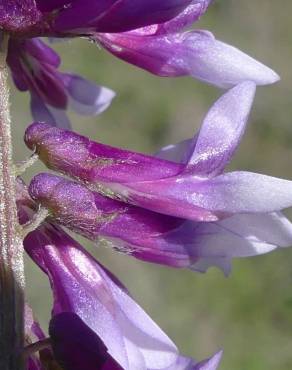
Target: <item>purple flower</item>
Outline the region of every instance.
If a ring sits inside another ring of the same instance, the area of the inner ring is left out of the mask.
[[[231,271],[231,258],[236,257],[246,257],[269,252],[278,247],[287,247],[292,245],[292,224],[282,215],[277,213],[265,214],[250,214],[236,215],[218,222],[196,222],[164,215],[126,204],[119,201],[104,197],[97,193],[91,191],[82,185],[54,175],[45,173],[35,176],[29,187],[29,192],[36,202],[48,209],[51,216],[60,224],[94,241],[101,241],[124,253],[145,261],[162,264],[178,268],[187,267],[191,269],[203,272],[211,266],[219,266],[226,275]]]
[[[106,348],[94,332],[90,330],[82,320],[75,314],[67,312],[53,317],[50,324],[50,332],[53,345],[54,353],[59,362],[64,370],[98,370],[122,370],[122,367],[117,364],[110,355],[106,352]],[[171,370],[214,370],[218,368],[222,353],[220,351],[211,358],[198,363],[186,357],[179,356],[174,364],[164,369]]]
[[[124,33],[96,33],[94,39],[114,55],[128,62],[159,76],[175,77],[189,75],[198,79],[224,88],[233,86],[245,80],[250,80],[259,85],[264,85],[276,82],[280,78],[274,71],[253,59],[239,50],[216,39],[210,32],[199,30],[184,32],[182,30],[198,19],[206,10],[211,1],[207,0],[195,1],[191,2],[189,6],[175,18],[163,24],[152,24],[151,26]]]
[[[229,162],[237,147],[243,134],[255,92],[255,85],[251,82],[245,82],[230,90],[217,101],[207,114],[200,131],[192,140],[163,151],[163,156],[183,151],[182,156],[180,163],[119,149],[96,143],[78,134],[39,123],[32,124],[26,131],[25,140],[28,147],[36,151],[41,159],[49,168],[73,177],[86,184],[91,190],[100,192],[105,195],[157,212],[196,221],[214,221],[241,213],[268,213],[292,206],[292,181],[285,180],[254,173],[242,171],[223,173],[224,169]]]
[[[120,282],[91,256],[74,240],[56,225],[46,223],[28,235],[23,242],[27,252],[34,261],[48,276],[53,291],[54,303],[50,328],[53,351],[56,359],[65,370],[77,370],[84,368],[88,370],[117,368],[146,370],[163,369],[167,370],[192,369],[205,369],[216,370],[222,353],[217,354],[208,360],[198,364],[193,360],[180,356],[175,345],[134,301]],[[20,210],[20,220],[24,223],[33,211],[24,193],[19,195],[18,206]],[[72,360],[77,367],[72,368]]]
[[[221,87],[228,87],[233,86],[245,80],[250,80],[259,85],[272,84],[280,78],[274,71],[233,47],[216,40],[210,32],[201,30],[186,32],[181,31],[204,14],[212,0],[170,0],[166,1],[148,0],[104,0],[100,1],[86,0],[64,1],[27,1],[6,2],[0,10],[0,27],[10,33],[14,38],[21,39],[40,36],[61,37],[73,37],[86,36],[96,41],[117,57],[160,76],[167,76],[171,77],[188,75]]]
[[[68,106],[80,115],[94,115],[102,113],[110,104],[115,94],[109,89],[95,84],[77,75],[59,72],[60,60],[59,55],[39,39],[29,39],[25,40],[11,39],[9,45],[9,49],[7,61],[12,73],[13,79],[18,89],[22,91],[29,91],[31,95],[31,109],[34,120],[49,122],[54,125],[65,128],[70,128],[70,123],[65,112]]]
[[[96,30],[103,32],[119,32],[145,26],[154,23],[160,23],[165,22],[171,19],[181,12],[192,0],[170,0],[159,2],[155,0],[72,0],[4,0],[0,9],[0,28],[14,36],[21,37],[52,36],[63,37],[70,35],[83,35],[89,34]]]
[[[46,222],[37,229],[29,234],[24,240],[24,246],[27,253],[49,278],[53,292],[54,301],[49,330],[51,347],[40,351],[40,361],[44,368],[59,369],[55,361],[65,370],[117,370],[121,369],[162,370],[214,370],[218,368],[222,353],[218,352],[212,357],[199,363],[192,359],[180,355],[175,345],[134,301],[120,281],[92,257],[74,240],[59,227],[50,222]],[[26,223],[35,216],[37,206],[29,196],[23,182],[18,178],[16,183],[18,215],[21,224]],[[30,310],[25,318],[26,326],[26,332],[31,338],[27,344],[44,339],[42,331],[34,321]],[[28,370],[41,370],[43,367],[31,367],[35,364],[29,359]]]

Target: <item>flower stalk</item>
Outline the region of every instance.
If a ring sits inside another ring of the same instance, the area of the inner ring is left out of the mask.
[[[24,369],[21,353],[23,345],[23,319],[24,301],[23,296],[24,280],[23,257],[23,247],[17,215],[15,196],[15,176],[12,158],[11,122],[10,115],[8,77],[8,72],[6,64],[6,60],[8,37],[4,34],[1,39],[0,54],[0,368],[3,370],[20,370]]]

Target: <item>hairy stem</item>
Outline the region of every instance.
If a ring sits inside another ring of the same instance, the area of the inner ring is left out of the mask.
[[[2,35],[0,50],[0,370],[22,370],[24,367],[21,354],[23,346],[23,317],[24,303],[23,294],[24,282],[23,259],[23,251],[22,240],[20,234],[20,228],[18,223],[15,196],[15,182],[14,167],[12,157],[11,123],[9,109],[9,101],[8,72],[6,64],[6,55],[7,51],[8,37]]]

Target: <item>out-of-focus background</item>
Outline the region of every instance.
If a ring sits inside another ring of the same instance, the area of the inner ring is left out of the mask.
[[[201,359],[222,347],[225,352],[221,370],[292,370],[292,249],[281,250],[259,257],[234,261],[232,274],[227,280],[219,270],[212,269],[204,275],[147,264],[78,239],[125,283],[135,298],[176,343],[184,354]],[[222,91],[189,78],[171,79],[158,78],[116,59],[85,40],[80,40],[53,45],[63,56],[63,69],[77,72],[116,91],[117,97],[109,110],[97,118],[82,118],[75,115],[70,116],[75,130],[98,141],[151,154],[164,144],[173,143],[192,136],[210,106]],[[230,168],[254,171],[292,179],[292,37],[291,24],[292,2],[288,0],[277,1],[257,0],[216,0],[196,27],[209,29],[220,39],[240,48],[275,69],[282,77],[282,81],[273,86],[259,88],[256,98],[248,130]],[[26,265],[28,299],[42,324],[46,327],[51,307],[51,298],[47,280],[27,258]],[[28,110],[28,95],[13,90],[13,108],[15,151],[17,160],[24,159],[24,153],[29,153],[22,142],[23,129],[31,120]],[[37,165],[28,172],[27,179],[43,167]]]

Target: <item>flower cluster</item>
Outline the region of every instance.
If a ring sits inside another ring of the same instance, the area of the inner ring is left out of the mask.
[[[55,224],[47,222],[36,230],[32,232],[25,238],[24,243],[25,250],[36,264],[48,275],[53,292],[54,302],[49,330],[51,351],[49,358],[41,353],[37,370],[44,369],[48,361],[57,361],[63,370],[130,369],[167,369],[171,370],[184,369],[202,370],[211,369],[216,369],[221,357],[221,351],[209,359],[199,363],[192,359],[181,356],[173,342],[166,335],[135,302],[121,282],[99,263],[62,229]],[[19,218],[21,223],[27,223],[35,214],[37,210],[36,204],[31,200],[23,183],[19,179],[17,186]],[[33,336],[28,332],[28,338]],[[33,355],[29,361],[34,360]],[[29,370],[36,368],[28,367]]]
[[[50,282],[54,301],[47,339],[27,306],[25,316],[27,370],[120,370],[216,370],[220,362],[222,351],[201,362],[181,355],[175,345],[133,299],[121,282],[95,259],[61,227],[66,228],[95,242],[101,241],[128,255],[148,262],[203,272],[211,266],[219,266],[228,276],[232,258],[263,254],[279,247],[292,246],[292,223],[279,211],[292,205],[292,182],[246,171],[224,172],[237,148],[244,133],[257,86],[277,82],[278,74],[239,50],[216,39],[208,30],[184,30],[202,16],[212,0],[15,0],[5,0],[0,8],[0,28],[10,35],[7,60],[16,87],[22,91],[29,91],[31,98],[31,110],[35,121],[25,131],[25,143],[46,166],[58,174],[42,173],[35,176],[27,187],[19,177],[16,182],[19,223],[30,232],[24,239],[24,248],[31,258],[47,276]],[[198,133],[183,142],[163,148],[153,156],[121,149],[95,142],[72,131],[66,113],[68,106],[80,114],[93,115],[103,112],[110,104],[115,94],[109,89],[95,84],[75,74],[59,71],[60,57],[40,37],[59,38],[84,37],[94,41],[120,59],[160,76],[168,77],[189,76],[228,90],[209,110]]]
[[[92,115],[100,113],[108,107],[114,95],[111,90],[99,86],[71,73],[62,73],[58,71],[60,60],[57,54],[38,37],[42,36],[64,38],[83,36],[93,40],[119,58],[157,75],[171,77],[188,75],[220,87],[231,87],[245,80],[253,81],[260,86],[278,81],[278,75],[269,68],[235,48],[217,40],[209,31],[198,30],[185,32],[184,29],[200,18],[210,5],[211,0],[168,0],[164,2],[136,0],[134,5],[126,0],[105,1],[97,2],[93,0],[65,1],[17,0],[19,1],[5,1],[0,10],[0,27],[10,33],[8,61],[16,87],[23,92],[29,90],[31,97],[31,108],[34,119],[44,121],[66,128],[71,127],[64,111],[69,106],[80,114]]]
[[[292,182],[263,175],[241,171],[222,173],[236,149],[243,134],[255,92],[255,85],[251,82],[244,82],[230,90],[217,101],[207,114],[200,131],[194,138],[164,149],[155,156],[149,156],[100,144],[71,131],[67,131],[44,123],[34,123],[26,129],[25,142],[49,168],[72,177],[75,182],[50,174],[39,174],[31,182],[29,191],[32,198],[48,210],[60,224],[94,241],[103,238],[112,241],[115,247],[143,260],[179,267],[188,267],[196,269],[206,268],[210,264],[223,266],[226,275],[230,269],[231,257],[243,257],[267,252],[279,246],[290,246],[292,242],[292,226],[286,218],[277,212],[284,208],[292,206]]]

